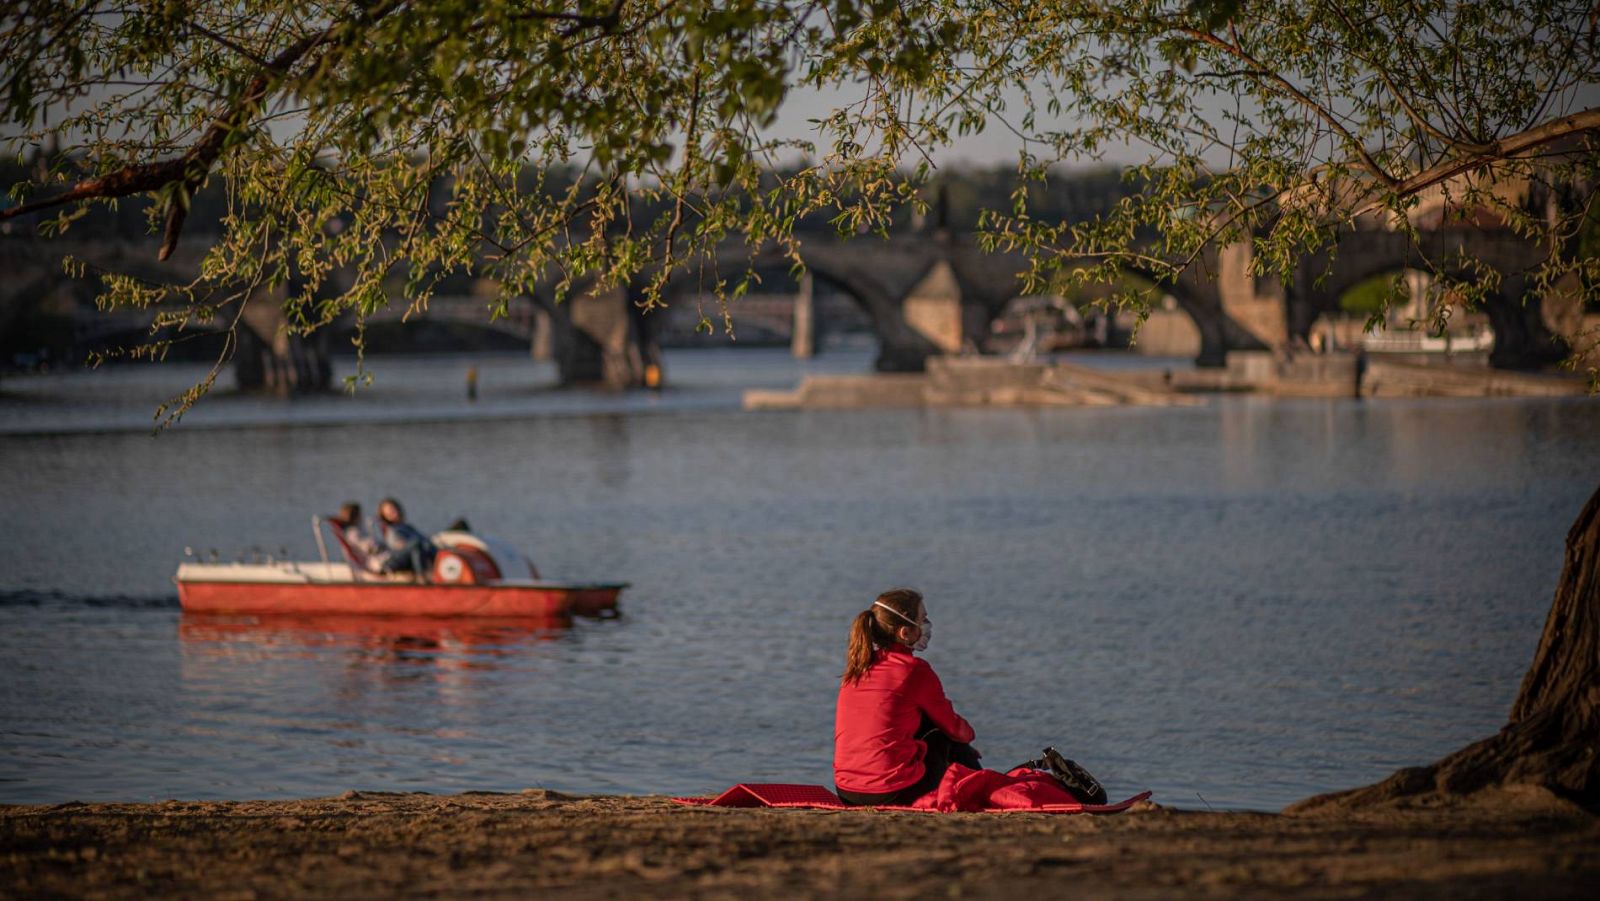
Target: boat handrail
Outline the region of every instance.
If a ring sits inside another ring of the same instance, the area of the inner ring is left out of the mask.
[[[326,576],[330,563],[322,530],[322,526],[326,521],[323,517],[317,514],[312,514],[311,519],[314,536],[317,544],[322,565],[322,573]],[[352,583],[359,580],[354,567],[347,559],[346,564],[350,567]],[[307,574],[307,581],[319,581]]]
[[[321,562],[325,568],[329,564],[329,560],[321,527],[323,519],[319,514],[311,514],[311,521],[314,535],[319,551]]]
[[[324,574],[328,569],[328,546],[322,538],[322,516],[313,513],[310,517],[310,533],[317,537],[317,552],[322,555],[322,570]]]
[[[324,579],[328,578],[330,562],[322,529],[323,524],[330,524],[330,520],[318,514],[312,514],[311,518],[314,536],[316,540],[323,568]],[[350,582],[364,582],[364,575],[346,553],[345,561],[350,573]],[[307,575],[308,581],[319,581]]]

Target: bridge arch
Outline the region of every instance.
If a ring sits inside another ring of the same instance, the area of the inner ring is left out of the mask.
[[[879,340],[879,351],[874,367],[880,371],[921,371],[927,358],[940,350],[925,336],[913,329],[906,320],[898,297],[892,296],[891,289],[869,272],[853,271],[825,259],[808,258],[802,253],[807,269],[814,277],[831,285],[855,301],[865,314]]]
[[[879,351],[874,367],[880,371],[921,371],[927,357],[938,353],[940,349],[906,322],[900,299],[908,288],[926,271],[927,263],[909,270],[901,263],[900,272],[888,278],[855,260],[835,246],[803,246],[800,250],[800,256],[807,272],[816,280],[826,283],[848,297],[862,310],[879,341]],[[775,251],[766,251],[741,261],[740,266],[761,269],[793,266],[792,258]],[[914,275],[908,279],[906,273],[914,271]]]
[[[1543,318],[1541,298],[1530,291],[1530,275],[1547,256],[1538,244],[1507,231],[1449,230],[1422,231],[1415,239],[1405,233],[1385,230],[1365,230],[1346,233],[1334,246],[1307,257],[1298,267],[1286,298],[1289,339],[1307,339],[1317,317],[1338,309],[1339,299],[1353,287],[1370,278],[1409,269],[1426,270],[1443,265],[1444,275],[1465,280],[1473,278],[1483,264],[1501,275],[1499,287],[1485,298],[1483,306],[1496,336],[1490,359],[1491,366],[1510,369],[1537,369],[1563,359],[1568,352],[1564,341],[1552,334]],[[1474,261],[1471,266],[1459,263],[1463,259]]]
[[[1235,321],[1226,310],[1219,281],[1220,273],[1220,258],[1216,248],[1210,248],[1176,276],[1137,264],[1126,267],[1128,272],[1151,283],[1174,298],[1178,308],[1190,317],[1199,333],[1200,347],[1194,365],[1206,368],[1219,368],[1225,366],[1228,352],[1235,350],[1267,350],[1268,346],[1258,337]]]
[[[814,267],[807,267],[802,279],[792,279],[793,260],[776,254],[765,254],[754,259],[741,261],[738,269],[741,275],[747,266],[760,278],[760,287],[750,294],[731,303],[729,309],[736,332],[742,340],[753,322],[757,331],[786,334],[790,331],[797,313],[789,308],[752,310],[750,305],[756,297],[781,297],[800,294],[806,290],[803,279],[808,276],[815,285],[832,290],[828,292],[848,298],[849,305],[858,310],[876,336],[876,322],[872,304],[830,270],[821,271]],[[686,298],[699,300],[702,312],[711,296],[699,271],[676,273],[669,282],[664,294],[670,305],[675,306]],[[731,273],[732,265],[725,268]]]

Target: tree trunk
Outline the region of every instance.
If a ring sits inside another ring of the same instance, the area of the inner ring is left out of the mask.
[[[1364,807],[1420,795],[1461,795],[1492,786],[1518,784],[1540,785],[1591,810],[1600,810],[1600,494],[1598,490],[1588,501],[1569,532],[1564,567],[1542,637],[1507,723],[1497,734],[1462,749],[1429,766],[1403,769],[1377,785],[1312,797],[1285,810],[1291,814]]]

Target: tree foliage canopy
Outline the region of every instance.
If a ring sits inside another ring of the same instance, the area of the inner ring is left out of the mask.
[[[11,152],[58,142],[52,175],[15,184],[5,218],[50,213],[42,229],[63,230],[83,204],[148,194],[163,259],[182,235],[189,197],[213,178],[224,184],[228,212],[196,278],[160,283],[110,275],[105,300],[112,305],[164,305],[169,324],[226,317],[260,289],[292,285],[293,327],[309,331],[352,309],[370,314],[403,285],[405,303],[424,304],[439,277],[473,266],[500,284],[500,303],[540,287],[647,280],[652,304],[669,274],[699,268],[730,242],[791,249],[798,219],[826,211],[844,233],[883,228],[900,205],[917,204],[939,147],[984,128],[1014,131],[1025,178],[1048,178],[1052,166],[1132,151],[1144,160],[1129,171],[1139,190],[1094,222],[1053,222],[1030,216],[1025,187],[982,222],[985,242],[1035,255],[1034,282],[1115,281],[1122,271],[1177,272],[1213,242],[1253,241],[1257,266],[1282,272],[1364,216],[1405,225],[1424,197],[1447,196],[1452,209],[1490,208],[1508,225],[1553,249],[1536,282],[1545,287],[1576,273],[1582,286],[1600,285],[1600,261],[1575,250],[1596,179],[1600,23],[1591,4],[1553,0],[1327,0],[1122,2],[981,0],[19,0],[0,15],[0,110]],[[772,138],[783,106],[798,88],[841,99],[808,141]],[[702,277],[725,297],[737,297],[748,282],[708,268]]]
[[[1466,219],[1486,212],[1528,238],[1550,242],[1553,254],[1535,281],[1544,288],[1577,271],[1592,279],[1595,261],[1573,252],[1573,241],[1592,199],[1600,109],[1595,10],[1588,4],[1558,2],[1381,0],[1356,6],[1334,2],[1216,2],[1044,4],[1030,10],[1027,25],[1005,25],[973,46],[1000,47],[989,63],[1014,82],[1030,84],[1020,128],[1040,149],[1024,163],[1049,165],[1123,140],[1149,151],[1145,163],[1131,170],[1145,190],[1100,222],[1085,225],[1032,222],[1021,209],[989,220],[997,238],[1052,253],[1055,262],[1088,256],[1112,270],[1138,258],[1157,271],[1193,260],[1209,243],[1251,240],[1261,267],[1287,275],[1296,260],[1364,219],[1407,229],[1426,200]],[[1005,34],[1028,36],[1020,52],[1000,43]],[[1485,284],[1454,284],[1467,297],[1481,296]],[[1078,124],[1065,129],[1042,124],[1061,117]],[[1448,277],[1448,261],[1429,261]],[[1160,235],[1140,248],[1139,234]]]

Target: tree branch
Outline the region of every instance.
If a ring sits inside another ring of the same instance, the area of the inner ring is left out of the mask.
[[[1482,153],[1488,149],[1486,145],[1462,140],[1446,133],[1436,127],[1416,109],[1393,79],[1387,68],[1376,59],[1356,49],[1356,42],[1362,28],[1351,20],[1346,11],[1336,2],[1330,7],[1345,25],[1351,38],[1350,52],[1353,56],[1369,65],[1384,83],[1413,124],[1423,132],[1458,150],[1469,153]]]
[[[513,14],[509,18],[515,20],[560,21],[571,23],[562,33],[561,37],[571,37],[581,30],[592,28],[608,31],[614,30],[620,23],[620,16],[625,0],[615,0],[608,12],[597,15],[588,15],[579,13],[562,11],[530,10]]]
[[[187,198],[198,189],[228,145],[229,139],[239,133],[260,109],[276,79],[280,79],[310,51],[331,39],[345,23],[337,22],[319,33],[302,37],[262,64],[227,109],[213,119],[206,131],[182,156],[129,166],[102,176],[83,180],[60,194],[0,211],[1,221],[82,200],[116,198],[159,190],[175,183],[183,194],[169,200],[158,260],[166,261],[174,250],[188,212]],[[398,0],[389,0],[367,11],[368,24],[375,22],[399,6]]]
[[[1399,197],[1409,196],[1476,168],[1523,156],[1535,149],[1576,135],[1600,132],[1600,107],[1595,107],[1553,120],[1536,127],[1492,142],[1481,152],[1442,162],[1390,185],[1395,195]],[[1362,212],[1372,210],[1377,204],[1369,204]]]
[[[1391,187],[1398,182],[1371,155],[1357,138],[1346,129],[1329,110],[1312,99],[1280,75],[1262,64],[1240,46],[1233,45],[1206,31],[1187,26],[1178,25],[1174,30],[1240,59],[1255,72],[1256,76],[1272,83],[1297,102],[1308,109],[1342,137],[1345,142],[1359,156],[1363,166],[1375,177]]]
[[[247,48],[225,36],[206,28],[198,23],[189,23],[187,26],[190,31],[207,38],[229,49],[262,67],[271,66],[270,62]]]

